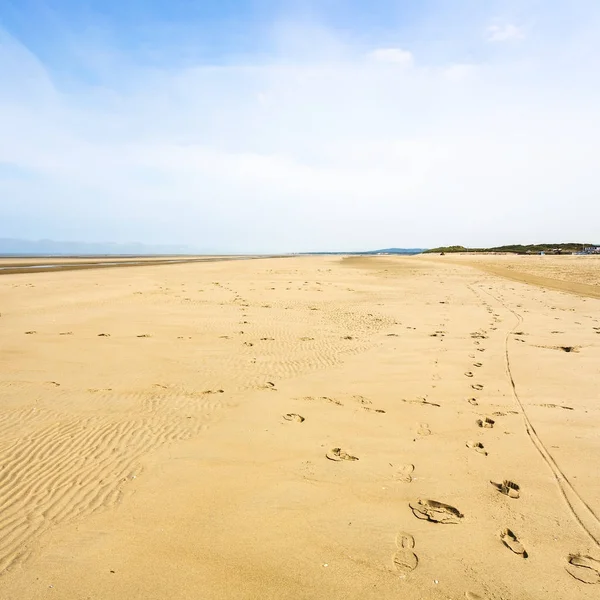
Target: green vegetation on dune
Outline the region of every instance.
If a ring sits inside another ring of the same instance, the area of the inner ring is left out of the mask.
[[[449,246],[436,248],[425,250],[425,253],[446,253],[469,252],[502,252],[520,254],[534,254],[542,252],[550,254],[571,254],[574,252],[582,252],[586,249],[597,247],[593,244],[577,243],[564,243],[560,244],[550,244],[510,245],[485,248],[467,248],[463,246]]]
[[[440,247],[426,250],[422,253],[440,253],[442,252],[447,253],[468,252],[479,251],[483,251],[478,249],[470,249],[463,246],[456,246],[452,246]]]

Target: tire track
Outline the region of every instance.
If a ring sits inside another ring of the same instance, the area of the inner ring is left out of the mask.
[[[532,443],[553,474],[562,496],[574,518],[597,547],[600,547],[600,519],[589,504],[581,496],[558,465],[553,457],[546,447],[537,433],[533,424],[529,418],[519,395],[512,371],[509,350],[509,344],[510,336],[523,324],[523,317],[511,308],[503,301],[484,289],[479,288],[501,305],[516,318],[515,324],[505,336],[505,367],[511,386],[512,394],[522,416],[527,434]]]

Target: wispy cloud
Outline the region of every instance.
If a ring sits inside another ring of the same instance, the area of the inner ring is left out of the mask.
[[[491,42],[504,42],[524,39],[525,35],[522,29],[513,24],[509,24],[489,26],[486,31],[486,39]]]
[[[446,78],[452,81],[461,82],[459,81],[464,81],[473,76],[477,74],[477,65],[471,64],[464,64],[459,63],[455,64],[452,64],[444,68],[443,73]]]
[[[413,56],[411,52],[398,48],[381,48],[372,51],[367,55],[371,58],[377,61],[396,64],[405,67],[411,66],[413,63]]]

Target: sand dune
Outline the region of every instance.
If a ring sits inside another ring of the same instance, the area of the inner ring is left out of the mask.
[[[0,598],[124,598],[457,599],[596,598],[600,589],[600,454],[598,389],[600,357],[600,288],[594,261],[581,257],[418,257],[310,257],[11,275],[0,277]]]
[[[446,262],[454,262],[458,264],[469,264],[494,275],[547,288],[596,298],[600,298],[600,259],[598,255],[535,256],[523,255],[491,255],[471,253],[447,255]],[[439,260],[437,256],[425,255],[419,255],[419,260]]]

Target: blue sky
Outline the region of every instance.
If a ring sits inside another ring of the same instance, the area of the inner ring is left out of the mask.
[[[519,242],[583,240],[600,243],[599,114],[600,4],[591,0],[533,0],[317,1],[71,0],[1,0],[0,5],[0,237],[187,244],[210,251],[253,252],[360,249],[391,246],[478,245]]]

